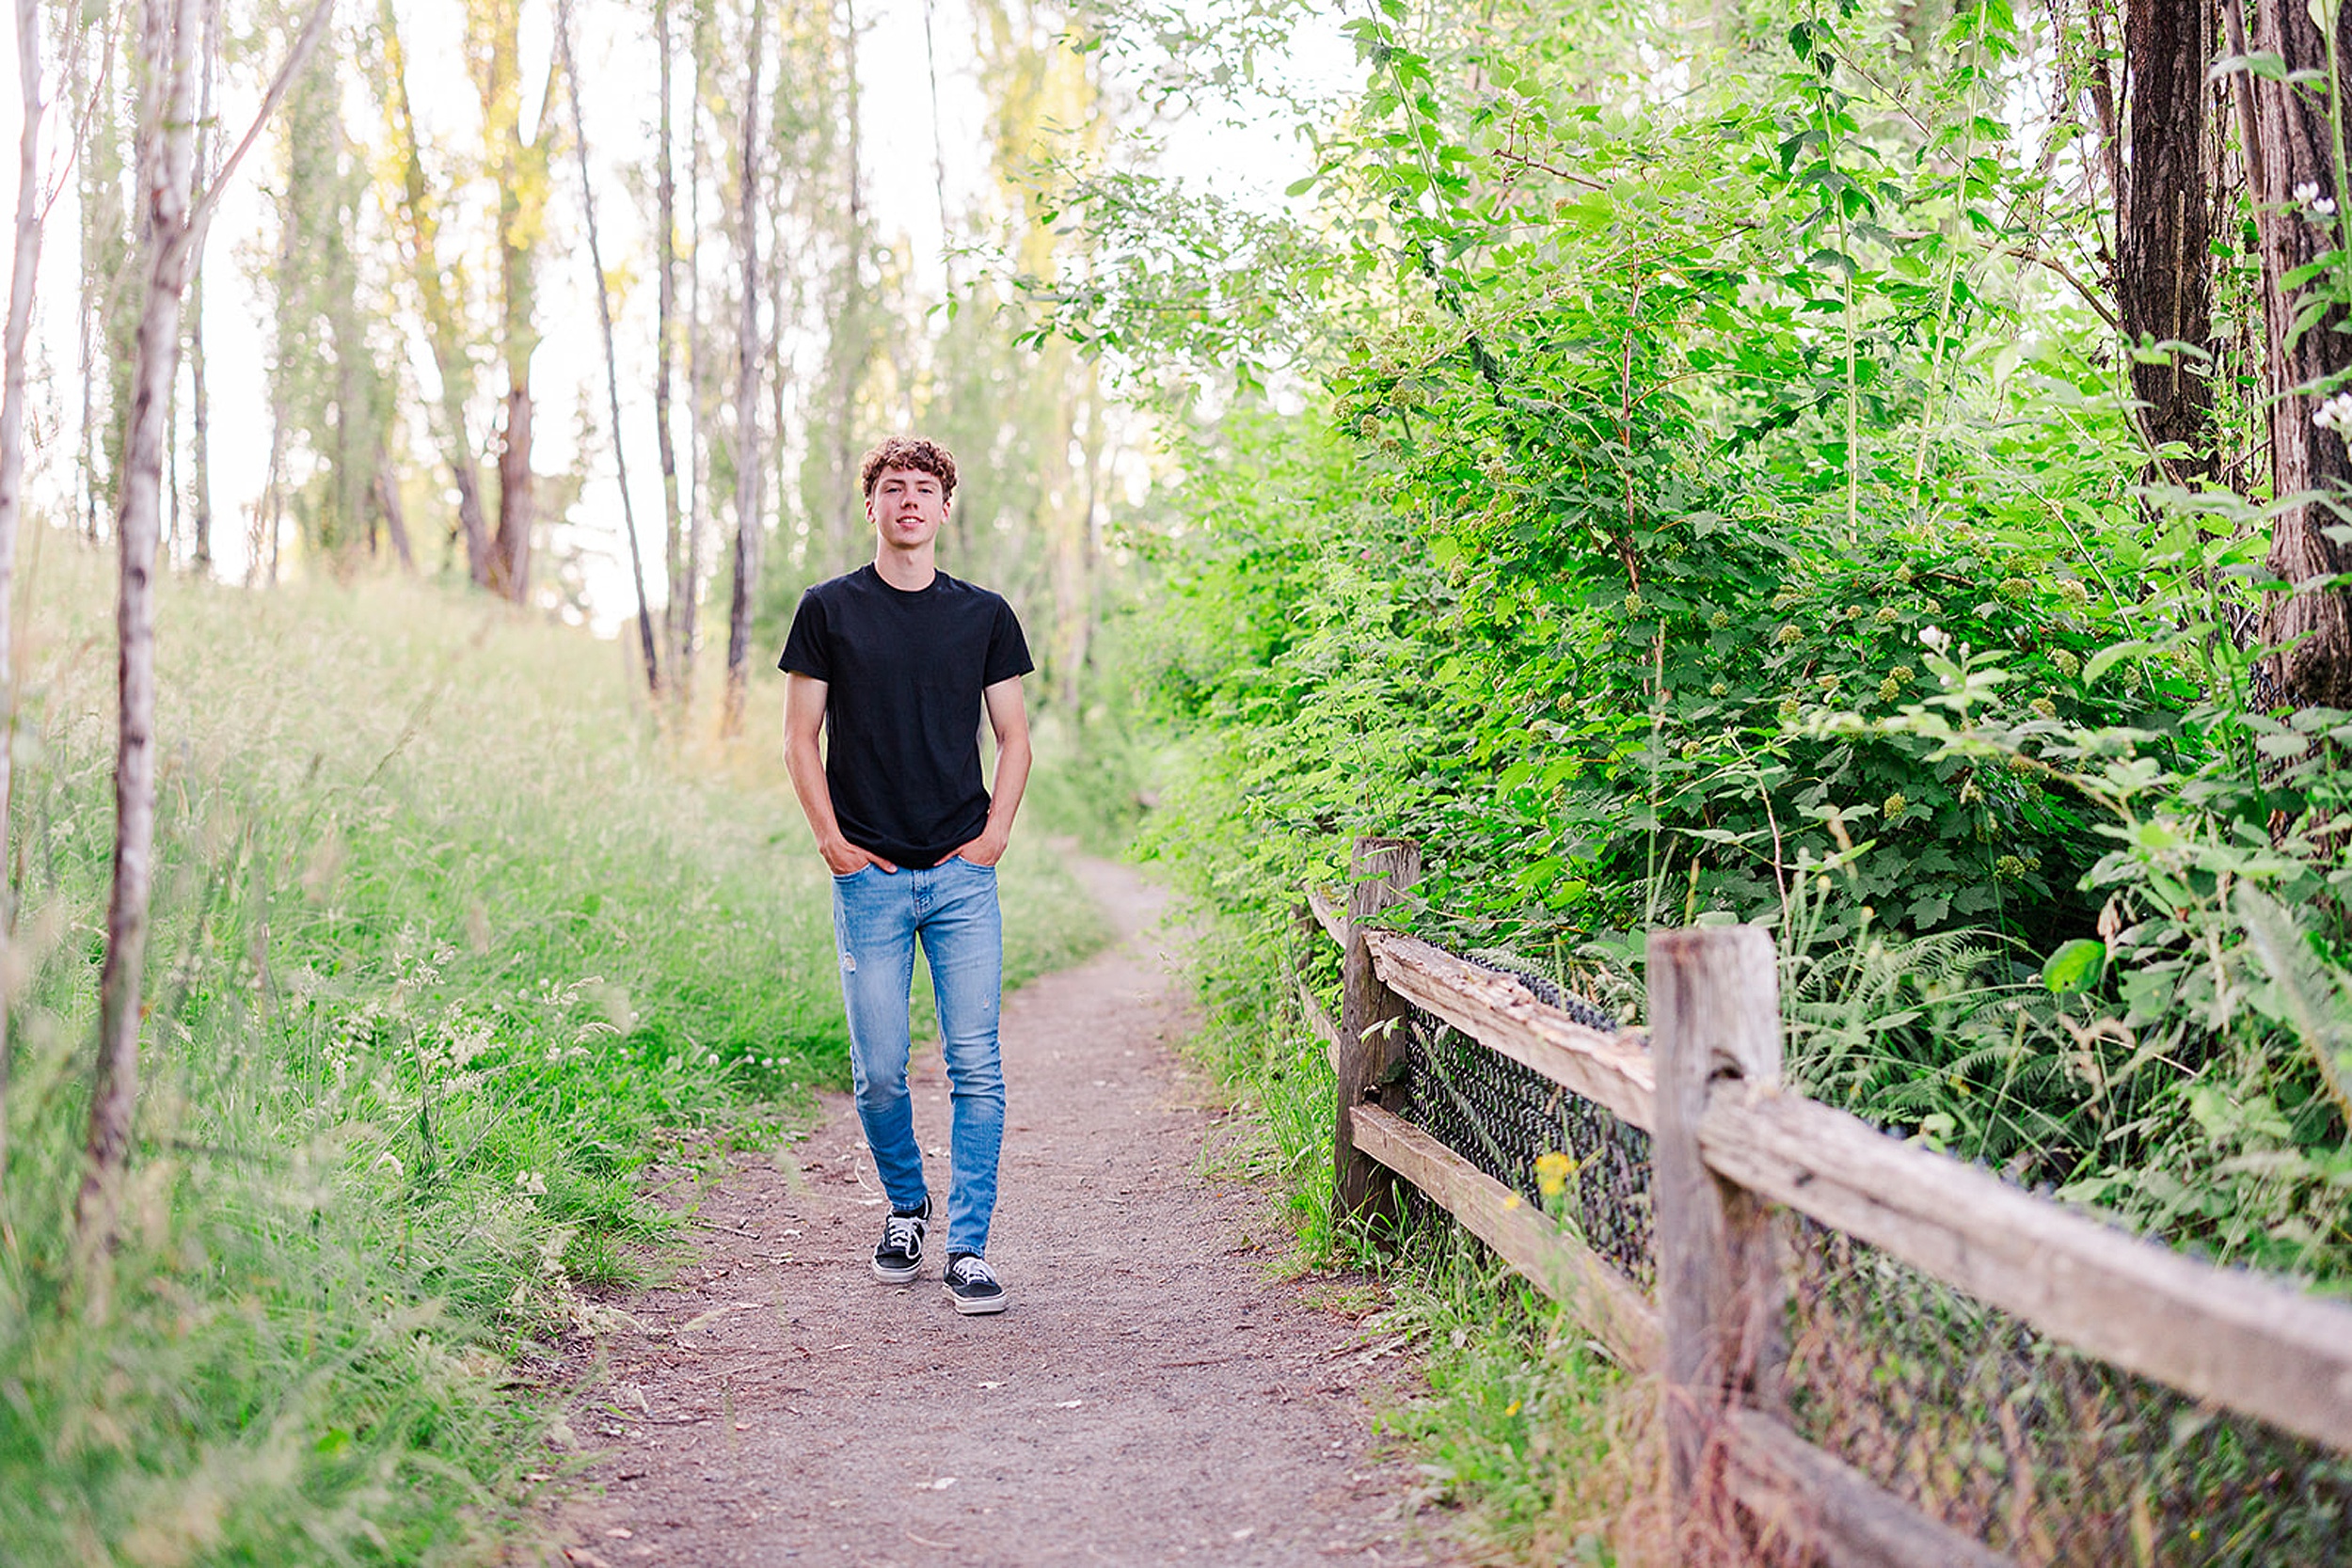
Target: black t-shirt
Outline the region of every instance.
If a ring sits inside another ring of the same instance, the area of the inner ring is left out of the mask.
[[[982,777],[978,747],[983,689],[1034,669],[1018,619],[1004,597],[940,572],[923,591],[892,588],[870,564],[807,589],[800,603],[778,667],[827,682],[828,782],[839,827],[850,842],[899,865],[932,866],[984,830],[990,800]]]

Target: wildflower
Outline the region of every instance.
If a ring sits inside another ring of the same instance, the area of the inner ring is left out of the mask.
[[[1995,876],[2001,879],[2011,881],[2022,879],[2027,873],[2028,868],[2023,860],[2013,854],[1999,856],[1994,864]]]
[[[2063,649],[2053,650],[2049,657],[2051,663],[2071,679],[2078,673],[2081,667],[2079,659],[2070,651]]]
[[[1729,689],[1724,682],[1719,680],[1712,683],[1708,689],[1708,694],[1713,697],[1720,698],[1727,694]]]
[[[1718,610],[1709,617],[1708,624],[1711,629],[1720,630],[1728,628],[1731,624],[1731,618],[1727,611]]]
[[[1564,1191],[1567,1180],[1577,1168],[1577,1163],[1564,1153],[1554,1150],[1540,1154],[1535,1161],[1535,1173],[1538,1188],[1545,1199],[1556,1198]]]
[[[1772,602],[1772,607],[1776,610],[1788,609],[1800,601],[1803,595],[1800,590],[1792,587],[1788,587],[1781,590]]]
[[[1901,693],[1901,683],[1890,675],[1882,682],[1878,689],[1878,698],[1883,703],[1891,703],[1899,700]]]
[[[2312,203],[2313,213],[2322,217],[2333,217],[2337,210],[2335,201],[2331,198],[2323,198]]]
[[[1485,477],[1490,484],[1500,486],[1509,479],[1509,467],[1501,457],[1488,459],[1484,469]]]
[[[2088,606],[2090,596],[2086,586],[2078,578],[2064,578],[2057,585],[2060,596],[2078,606]]]
[[[1890,670],[1889,678],[1902,684],[1908,685],[1915,678],[1914,670],[1909,665],[1896,665]]]
[[[1929,616],[1939,616],[1941,612],[1940,601],[1933,598],[1929,598],[1923,601],[1922,608]]]
[[[2044,720],[2055,720],[2058,716],[2057,708],[2054,701],[2045,695],[2032,700],[2029,706],[2036,715]]]
[[[1804,634],[1801,628],[1792,622],[1780,626],[1774,636],[1775,645],[1784,646],[1791,644],[1801,640]]]
[[[1695,759],[1705,753],[1706,746],[1704,742],[1697,740],[1692,740],[1685,743],[1680,749],[1679,754],[1686,760]]]
[[[1624,610],[1628,615],[1638,615],[1644,610],[1644,602],[1638,590],[1628,593],[1624,601]]]
[[[2302,204],[2311,204],[2319,197],[2320,187],[2316,182],[2304,182],[2296,183],[2294,190],[2294,198],[2296,202]]]
[[[2312,416],[2312,422],[2320,428],[2333,430],[2341,434],[2352,430],[2352,391],[2341,391],[2322,402]]]
[[[1778,706],[1778,715],[1783,721],[1794,721],[1801,711],[1801,700],[1792,694],[1784,698]]]
[[[1895,624],[1899,618],[1899,612],[1894,607],[1881,607],[1873,618],[1876,624],[1882,626],[1889,626]]]
[[[1889,795],[1883,803],[1882,809],[1884,819],[1890,823],[1901,817],[1907,810],[1909,802],[1904,795],[1899,791]]]
[[[2014,576],[2000,580],[1999,591],[2006,596],[2012,597],[2024,597],[2030,594],[2033,585],[2027,580]]]
[[[1935,626],[1928,626],[1918,635],[1921,643],[1935,653],[1942,654],[1948,650],[1951,641],[1950,635]]]
[[[1380,421],[1376,416],[1366,412],[1358,422],[1358,432],[1360,437],[1368,441],[1375,439],[1380,435]]]

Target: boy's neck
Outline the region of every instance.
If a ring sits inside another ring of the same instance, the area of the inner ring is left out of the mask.
[[[898,551],[885,546],[878,549],[874,563],[877,573],[889,586],[903,592],[919,592],[929,587],[936,577],[935,551],[927,544],[922,549],[915,551]]]

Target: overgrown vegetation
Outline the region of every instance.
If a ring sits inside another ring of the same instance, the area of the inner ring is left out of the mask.
[[[1828,1101],[2194,1249],[2352,1290],[2352,966],[2343,701],[2302,611],[2344,602],[2326,552],[2351,542],[2334,442],[2343,369],[2339,145],[2307,188],[2248,175],[2230,95],[2280,93],[2325,123],[2335,54],[2288,84],[2300,12],[2255,6],[2256,57],[2215,66],[2216,92],[2147,99],[2150,8],[2006,7],[1411,8],[1391,0],[1348,12],[1361,91],[1300,116],[1320,163],[1282,218],[1132,169],[1066,169],[1066,207],[1114,261],[1083,290],[1035,286],[1042,325],[1104,352],[1163,413],[1176,473],[1136,538],[1152,579],[1127,641],[1176,772],[1145,839],[1219,923],[1203,962],[1230,1071],[1265,1108],[1312,1247],[1329,1247],[1320,1044],[1285,1023],[1299,884],[1340,879],[1355,834],[1415,837],[1430,871],[1401,917],[1454,948],[1510,949],[1633,1016],[1646,928],[1723,919],[1761,922],[1782,941],[1791,1075]],[[2219,215],[2168,273],[2205,314],[2150,332],[2145,276],[2096,263],[2153,243],[2156,207],[2185,201],[2166,149],[2195,149],[2196,200]],[[1256,33],[1193,37],[1194,88],[1245,76]],[[2212,62],[2212,17],[2188,9],[2193,71]],[[1111,7],[1113,48],[1164,18]],[[2282,269],[2299,224],[2326,255]]]
[[[79,1290],[68,1271],[113,814],[104,563],[51,535],[35,568],[14,869],[24,911],[8,992],[19,1023],[0,1263],[0,1540],[9,1561],[418,1561],[480,1560],[523,1524],[525,1499],[566,1464],[547,1443],[539,1343],[595,1316],[576,1286],[630,1277],[624,1244],[669,1233],[633,1181],[649,1158],[712,1160],[806,1116],[812,1088],[847,1080],[825,882],[778,766],[682,762],[660,740],[614,648],[440,590],[381,582],[251,594],[185,583],[165,599],[166,743],[152,1012],[124,1237],[100,1279]],[[1096,913],[1031,834],[1004,875],[1013,977],[1064,963],[1100,939]]]

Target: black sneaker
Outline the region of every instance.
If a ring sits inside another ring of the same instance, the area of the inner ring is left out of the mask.
[[[982,1315],[1003,1312],[1009,1304],[1008,1294],[989,1266],[979,1255],[967,1253],[951,1254],[945,1275],[946,1288],[957,1310],[963,1315]]]
[[[882,1235],[874,1251],[871,1267],[875,1278],[888,1284],[904,1284],[916,1279],[920,1272],[924,1241],[932,1207],[928,1196],[918,1211],[894,1212],[885,1218]]]

